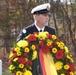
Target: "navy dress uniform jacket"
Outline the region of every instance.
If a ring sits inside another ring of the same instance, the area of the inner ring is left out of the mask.
[[[30,35],[28,34],[33,34],[33,32],[38,32],[37,28],[36,28],[35,24],[33,24],[23,29],[27,32],[25,33],[21,32],[23,31],[22,29],[17,39],[17,41],[18,41],[24,38],[24,37]],[[34,61],[33,59],[32,70],[33,75],[43,75],[42,72],[40,63],[39,59],[35,59]],[[50,33],[51,34],[55,34],[55,29],[51,28],[47,26],[46,25],[44,31],[46,31]]]
[[[18,41],[24,38],[24,37],[30,35],[28,34],[33,34],[33,32],[38,32],[38,31],[35,25],[33,24],[29,26],[21,30],[21,31],[18,37],[17,36],[17,41]],[[46,31],[50,33],[51,34],[55,34],[55,29],[51,28],[52,27],[45,26],[44,32],[45,31]],[[26,33],[23,33],[23,30],[26,30]]]

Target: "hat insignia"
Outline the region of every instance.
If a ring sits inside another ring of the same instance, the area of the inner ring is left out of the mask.
[[[46,9],[49,10],[50,10],[49,6],[48,5]]]

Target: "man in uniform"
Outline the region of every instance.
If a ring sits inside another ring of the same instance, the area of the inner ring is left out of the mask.
[[[50,27],[48,27],[49,16],[51,15],[50,10],[49,12],[50,8],[50,4],[48,3],[44,3],[46,4],[39,5],[32,9],[31,13],[33,14],[34,22],[33,24],[21,30],[21,31],[18,37],[17,36],[17,41],[18,41],[28,35],[33,33],[34,32],[46,31],[50,33],[51,34],[55,34],[55,29],[54,29]]]
[[[32,9],[31,13],[33,14],[34,22],[33,24],[21,30],[21,31],[18,37],[17,36],[17,41],[18,41],[22,39],[26,36],[28,36],[28,35],[33,33],[34,32],[41,32],[42,30],[42,32],[46,31],[50,33],[51,34],[55,34],[55,29],[52,28],[48,26],[49,18],[49,17],[51,14],[49,8],[50,10],[50,4],[48,3],[44,3],[46,4],[39,5]],[[32,70],[33,75],[43,75],[42,72],[42,71],[39,59],[37,59],[33,61]]]

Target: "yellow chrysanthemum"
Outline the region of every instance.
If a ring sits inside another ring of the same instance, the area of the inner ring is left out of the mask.
[[[57,70],[58,70],[62,69],[63,65],[63,63],[59,61],[55,63],[55,66]]]
[[[32,60],[36,59],[37,55],[37,51],[33,51],[33,53]]]
[[[15,49],[16,52],[19,52],[20,50],[19,46],[18,48],[17,46]]]
[[[38,37],[38,34],[33,35],[37,37]]]
[[[60,49],[64,49],[64,46],[62,45],[61,44]]]
[[[71,58],[68,54],[67,57],[69,60]]]
[[[25,58],[26,62],[28,61],[28,58]]]
[[[70,54],[70,57],[72,57],[72,54]]]
[[[9,58],[12,58],[13,57],[13,53],[11,52],[9,56]]]
[[[18,59],[19,58],[14,58],[13,60],[15,63]]]
[[[28,42],[24,40],[20,40],[17,44],[19,47],[23,47],[23,48],[27,46],[28,46]]]
[[[29,53],[29,51],[30,51],[28,47],[26,47],[24,51],[25,52]]]
[[[22,53],[21,52],[17,52],[17,55],[20,56],[21,56]]]
[[[35,50],[36,48],[35,44],[34,46],[33,44],[31,47],[32,50]]]
[[[61,44],[58,42],[57,42],[56,41],[57,45]]]
[[[47,46],[49,46],[54,42],[52,40],[47,40]]]
[[[72,72],[70,72],[70,75],[74,75],[74,73]]]
[[[74,60],[68,55],[67,54],[67,59],[69,59],[73,64],[74,62]]]
[[[32,75],[31,71],[28,70],[24,72],[24,75]]]
[[[21,68],[24,68],[24,64],[19,64],[20,69]]]
[[[55,40],[57,37],[54,35],[52,35],[52,39]]]
[[[66,53],[70,52],[69,51],[67,47],[65,46],[64,48]]]
[[[55,53],[57,52],[57,49],[56,48],[52,48],[52,52]]]
[[[47,42],[49,42],[53,43],[53,41],[49,39],[47,39]]]
[[[71,57],[70,60],[73,64],[74,62],[74,61]]]
[[[48,34],[48,32],[46,31],[43,33]]]
[[[63,46],[64,46],[64,43],[62,42],[59,43]]]
[[[62,42],[56,42],[58,46],[60,49],[64,49],[64,43]]]
[[[18,71],[17,70],[16,75],[22,75],[24,74],[20,71]]]
[[[38,38],[41,40],[43,40],[48,37],[45,35],[49,33],[47,32],[40,32],[38,36]]]
[[[64,65],[64,69],[67,70],[69,69],[69,65]]]
[[[64,46],[60,44],[58,44],[58,46],[60,49],[64,49]]]
[[[63,72],[61,75],[65,75]]]
[[[24,72],[28,70],[25,68],[23,68]]]
[[[12,70],[14,70],[16,68],[12,65],[10,65],[9,69]]]
[[[32,67],[30,65],[29,69],[32,70]]]

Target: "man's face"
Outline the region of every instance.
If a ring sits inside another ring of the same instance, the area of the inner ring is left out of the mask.
[[[49,17],[49,15],[47,14],[38,14],[36,20],[36,21],[42,25],[45,25],[43,26],[48,25]]]

